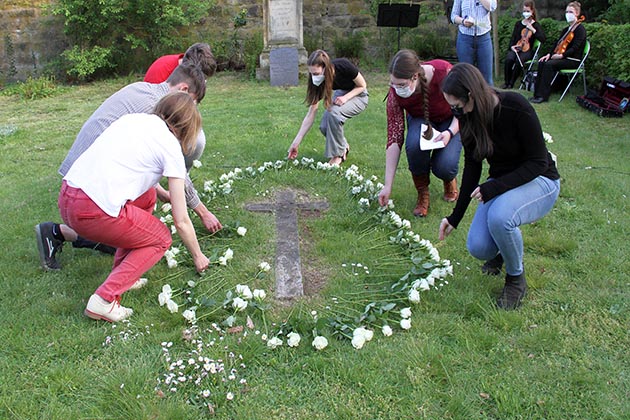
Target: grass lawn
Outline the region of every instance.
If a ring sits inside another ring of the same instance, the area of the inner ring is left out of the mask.
[[[535,106],[545,131],[554,137],[548,148],[558,156],[562,192],[553,211],[538,223],[524,227],[525,265],[530,291],[520,311],[498,311],[493,304],[504,279],[481,275],[480,264],[466,253],[465,242],[474,204],[457,230],[443,244],[436,241],[439,222],[453,206],[440,200],[442,185],[433,178],[429,216],[418,220],[411,215],[416,196],[402,157],[392,196],[400,216],[411,221],[411,229],[436,245],[441,257],[452,261],[455,273],[441,290],[423,293],[421,302],[413,307],[413,328],[384,337],[379,330],[361,351],[328,335],[330,346],[319,352],[311,347],[312,310],[352,313],[356,297],[403,275],[410,264],[388,240],[390,232],[359,211],[344,178],[325,171],[267,171],[264,176],[236,181],[233,193],[206,201],[208,206],[227,227],[246,226],[244,238],[229,232],[213,237],[203,233],[199,219],[193,219],[208,254],[234,250],[234,259],[226,266],[214,266],[209,276],[199,279],[185,259],[173,270],[163,260],[147,273],[148,287],[124,295],[122,303],[135,309],[130,322],[115,325],[92,321],[81,314],[90,295],[108,274],[112,257],[66,245],[61,255],[62,271],[48,273],[40,269],[33,227],[44,220],[60,221],[56,203],[61,179],[56,171],[85,120],[101,102],[129,81],[123,79],[65,88],[52,97],[27,102],[12,96],[0,96],[0,172],[3,183],[0,204],[0,281],[4,291],[0,296],[0,419],[193,419],[209,417],[231,419],[630,419],[630,253],[626,242],[630,234],[630,115],[620,119],[602,119],[578,107],[570,97]],[[202,165],[191,172],[198,188],[232,170],[283,159],[305,115],[305,87],[275,88],[224,72],[208,80],[208,94],[200,106],[207,143]],[[306,296],[292,306],[273,301],[273,270],[265,276],[256,272],[259,261],[274,261],[275,237],[274,216],[245,211],[244,202],[270,200],[275,191],[287,186],[314,200],[326,199],[332,205],[327,212],[299,217],[302,258]],[[182,291],[189,281],[199,282],[196,293],[220,301],[238,283],[266,290],[272,306],[263,317],[252,311],[253,328],[231,333],[212,325],[224,320],[217,313],[200,320],[198,342],[187,341],[185,319],[159,306],[157,297],[164,283]],[[346,134],[352,148],[343,169],[355,164],[362,173],[383,179],[386,136],[385,97],[388,79],[384,73],[366,73],[371,102],[365,112],[347,123]],[[198,386],[186,379],[176,393],[158,385],[173,362],[201,356],[222,362],[228,372]],[[276,331],[284,320],[303,334],[300,347],[270,349],[257,333]],[[300,155],[324,162],[322,136],[315,126],[301,145]]]

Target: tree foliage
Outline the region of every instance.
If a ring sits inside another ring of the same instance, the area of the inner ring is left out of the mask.
[[[68,74],[73,74],[81,79],[87,79],[114,71],[122,72],[137,70],[134,66],[137,61],[129,58],[143,55],[148,52],[155,56],[174,49],[187,47],[181,45],[189,27],[200,22],[214,5],[214,0],[58,0],[51,5],[51,13],[64,18],[64,31],[70,42],[71,46],[65,56],[68,61]],[[75,69],[79,64],[81,69]]]

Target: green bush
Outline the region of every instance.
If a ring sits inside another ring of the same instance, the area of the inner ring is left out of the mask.
[[[145,0],[139,1],[117,0],[98,1],[86,0],[58,0],[49,6],[53,15],[61,16],[64,20],[64,31],[73,47],[66,53],[69,67],[66,72],[76,77],[85,78],[111,74],[115,71],[125,73],[134,70],[143,70],[155,57],[174,50],[185,50],[191,41],[186,37],[188,28],[197,23],[207,14],[214,4],[215,0]]]
[[[333,46],[335,51],[335,57],[344,57],[352,60],[358,62],[363,54],[364,44],[363,34],[352,34],[347,36],[339,38],[335,38],[333,42]]]
[[[12,96],[14,95],[26,100],[33,100],[51,96],[57,92],[58,88],[54,78],[46,76],[35,78],[29,76],[26,81],[17,83],[8,87],[2,91],[2,95],[7,96]]]

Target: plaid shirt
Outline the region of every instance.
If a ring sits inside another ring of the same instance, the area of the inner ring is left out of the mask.
[[[454,0],[454,2],[450,18],[451,22],[455,23],[455,17],[459,16],[462,18],[468,17],[473,19],[475,23],[472,27],[468,28],[462,24],[459,25],[459,32],[465,35],[476,36],[484,35],[491,30],[490,12],[496,11],[497,5],[497,0],[490,0],[490,11],[486,10],[479,0]]]

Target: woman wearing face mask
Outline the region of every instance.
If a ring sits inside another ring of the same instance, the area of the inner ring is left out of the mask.
[[[501,89],[509,89],[513,88],[515,81],[519,75],[523,63],[533,58],[534,52],[534,41],[537,40],[542,43],[547,39],[541,26],[536,20],[537,19],[535,5],[533,0],[526,0],[523,4],[522,19],[516,22],[509,44],[510,46],[505,59],[504,68],[504,78],[505,82]]]
[[[546,147],[540,123],[532,106],[519,93],[507,91],[496,91],[489,86],[476,68],[468,64],[456,64],[442,84],[445,99],[453,109],[461,109],[463,116],[459,119],[465,160],[460,195],[452,214],[442,220],[439,229],[439,239],[444,240],[460,223],[471,200],[479,201],[468,235],[467,248],[473,257],[483,260],[487,260],[500,270],[503,261],[506,269],[505,286],[496,304],[502,309],[513,309],[518,307],[526,293],[527,287],[523,264],[523,241],[519,226],[531,223],[541,218],[551,210],[559,194],[560,178],[553,159]],[[487,160],[489,179],[480,183],[483,166],[483,160]]]
[[[305,101],[309,106],[308,112],[303,121],[301,126],[288,151],[288,159],[295,159],[298,155],[298,149],[301,142],[313,125],[320,101],[324,101],[325,110],[320,125],[320,130],[326,138],[325,155],[329,160],[329,164],[339,164],[345,161],[349,150],[349,146],[344,134],[344,123],[349,119],[361,113],[368,106],[368,95],[365,79],[354,64],[346,58],[331,59],[324,50],[316,50],[309,57],[307,63],[309,71],[307,93]]]
[[[556,72],[562,69],[574,69],[578,67],[583,55],[587,35],[584,26],[580,24],[584,18],[580,16],[581,10],[580,2],[574,1],[568,4],[565,11],[565,17],[569,25],[563,32],[551,52],[540,58],[538,66],[538,75],[535,85],[534,96],[529,100],[533,103],[540,103],[548,101],[551,91],[551,83]],[[555,52],[565,39],[566,36],[572,32],[573,38],[566,48],[563,54]]]
[[[453,65],[443,60],[433,60],[422,63],[412,50],[401,50],[393,58],[389,66],[390,88],[387,99],[387,115],[388,125],[386,155],[385,184],[379,195],[379,202],[382,206],[386,205],[390,197],[401,150],[405,141],[405,120],[407,124],[407,132],[405,148],[408,163],[418,195],[417,202],[412,214],[421,217],[426,216],[429,208],[429,185],[431,172],[444,182],[444,200],[451,202],[457,200],[458,194],[456,178],[461,148],[458,122],[444,98],[440,86]],[[420,135],[430,138],[434,129],[440,133],[435,141],[443,141],[446,147],[432,150],[420,150]],[[430,128],[423,133],[419,132],[423,123]]]

